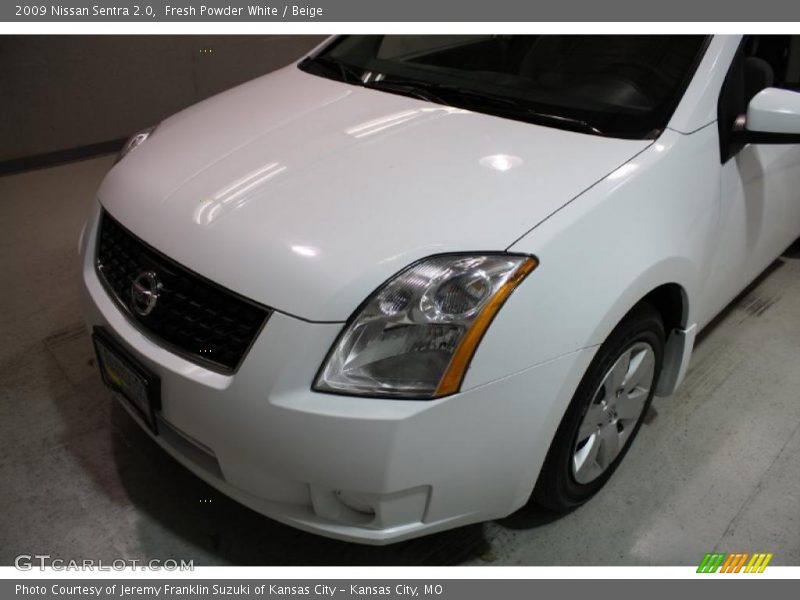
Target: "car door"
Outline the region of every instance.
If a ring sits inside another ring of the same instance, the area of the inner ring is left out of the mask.
[[[800,36],[746,36],[731,66],[720,95],[718,120],[721,159],[720,208],[717,249],[710,271],[700,325],[705,324],[781,254],[800,234],[800,145],[768,144],[752,144],[737,146],[730,143],[728,134],[735,128],[743,126],[749,100],[766,86],[800,90]]]

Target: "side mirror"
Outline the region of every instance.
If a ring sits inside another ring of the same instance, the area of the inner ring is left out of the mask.
[[[749,104],[744,128],[733,130],[731,141],[735,143],[749,144],[800,144],[800,92],[776,88],[765,88],[753,97]]]

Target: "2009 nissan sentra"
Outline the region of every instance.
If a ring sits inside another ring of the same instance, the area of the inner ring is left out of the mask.
[[[585,502],[604,485],[629,449],[654,394],[671,396],[687,371],[696,334],[800,234],[800,82],[800,38],[787,36],[485,36],[347,36],[330,39],[298,63],[197,104],[132,137],[104,181],[81,240],[87,324],[92,332],[102,377],[135,419],[177,460],[224,493],[269,517],[318,534],[367,543],[386,543],[507,515],[530,502],[561,511]]]

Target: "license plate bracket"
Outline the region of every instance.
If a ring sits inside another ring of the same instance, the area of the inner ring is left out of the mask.
[[[158,434],[158,429],[155,414],[161,408],[160,387],[160,378],[146,368],[102,327],[94,326],[92,338],[102,379],[106,386],[116,393],[115,395],[138,415],[153,434]]]

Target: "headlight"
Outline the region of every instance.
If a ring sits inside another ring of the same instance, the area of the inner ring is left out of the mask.
[[[128,154],[148,139],[149,136],[153,133],[157,126],[153,126],[138,132],[129,138],[120,151],[116,159],[115,164],[123,159]]]
[[[514,289],[538,265],[534,257],[506,254],[481,254],[477,255],[441,255],[428,258],[409,267],[379,288],[354,315],[332,348],[315,381],[314,390],[370,396],[431,399],[457,392],[477,346],[496,313]]]

